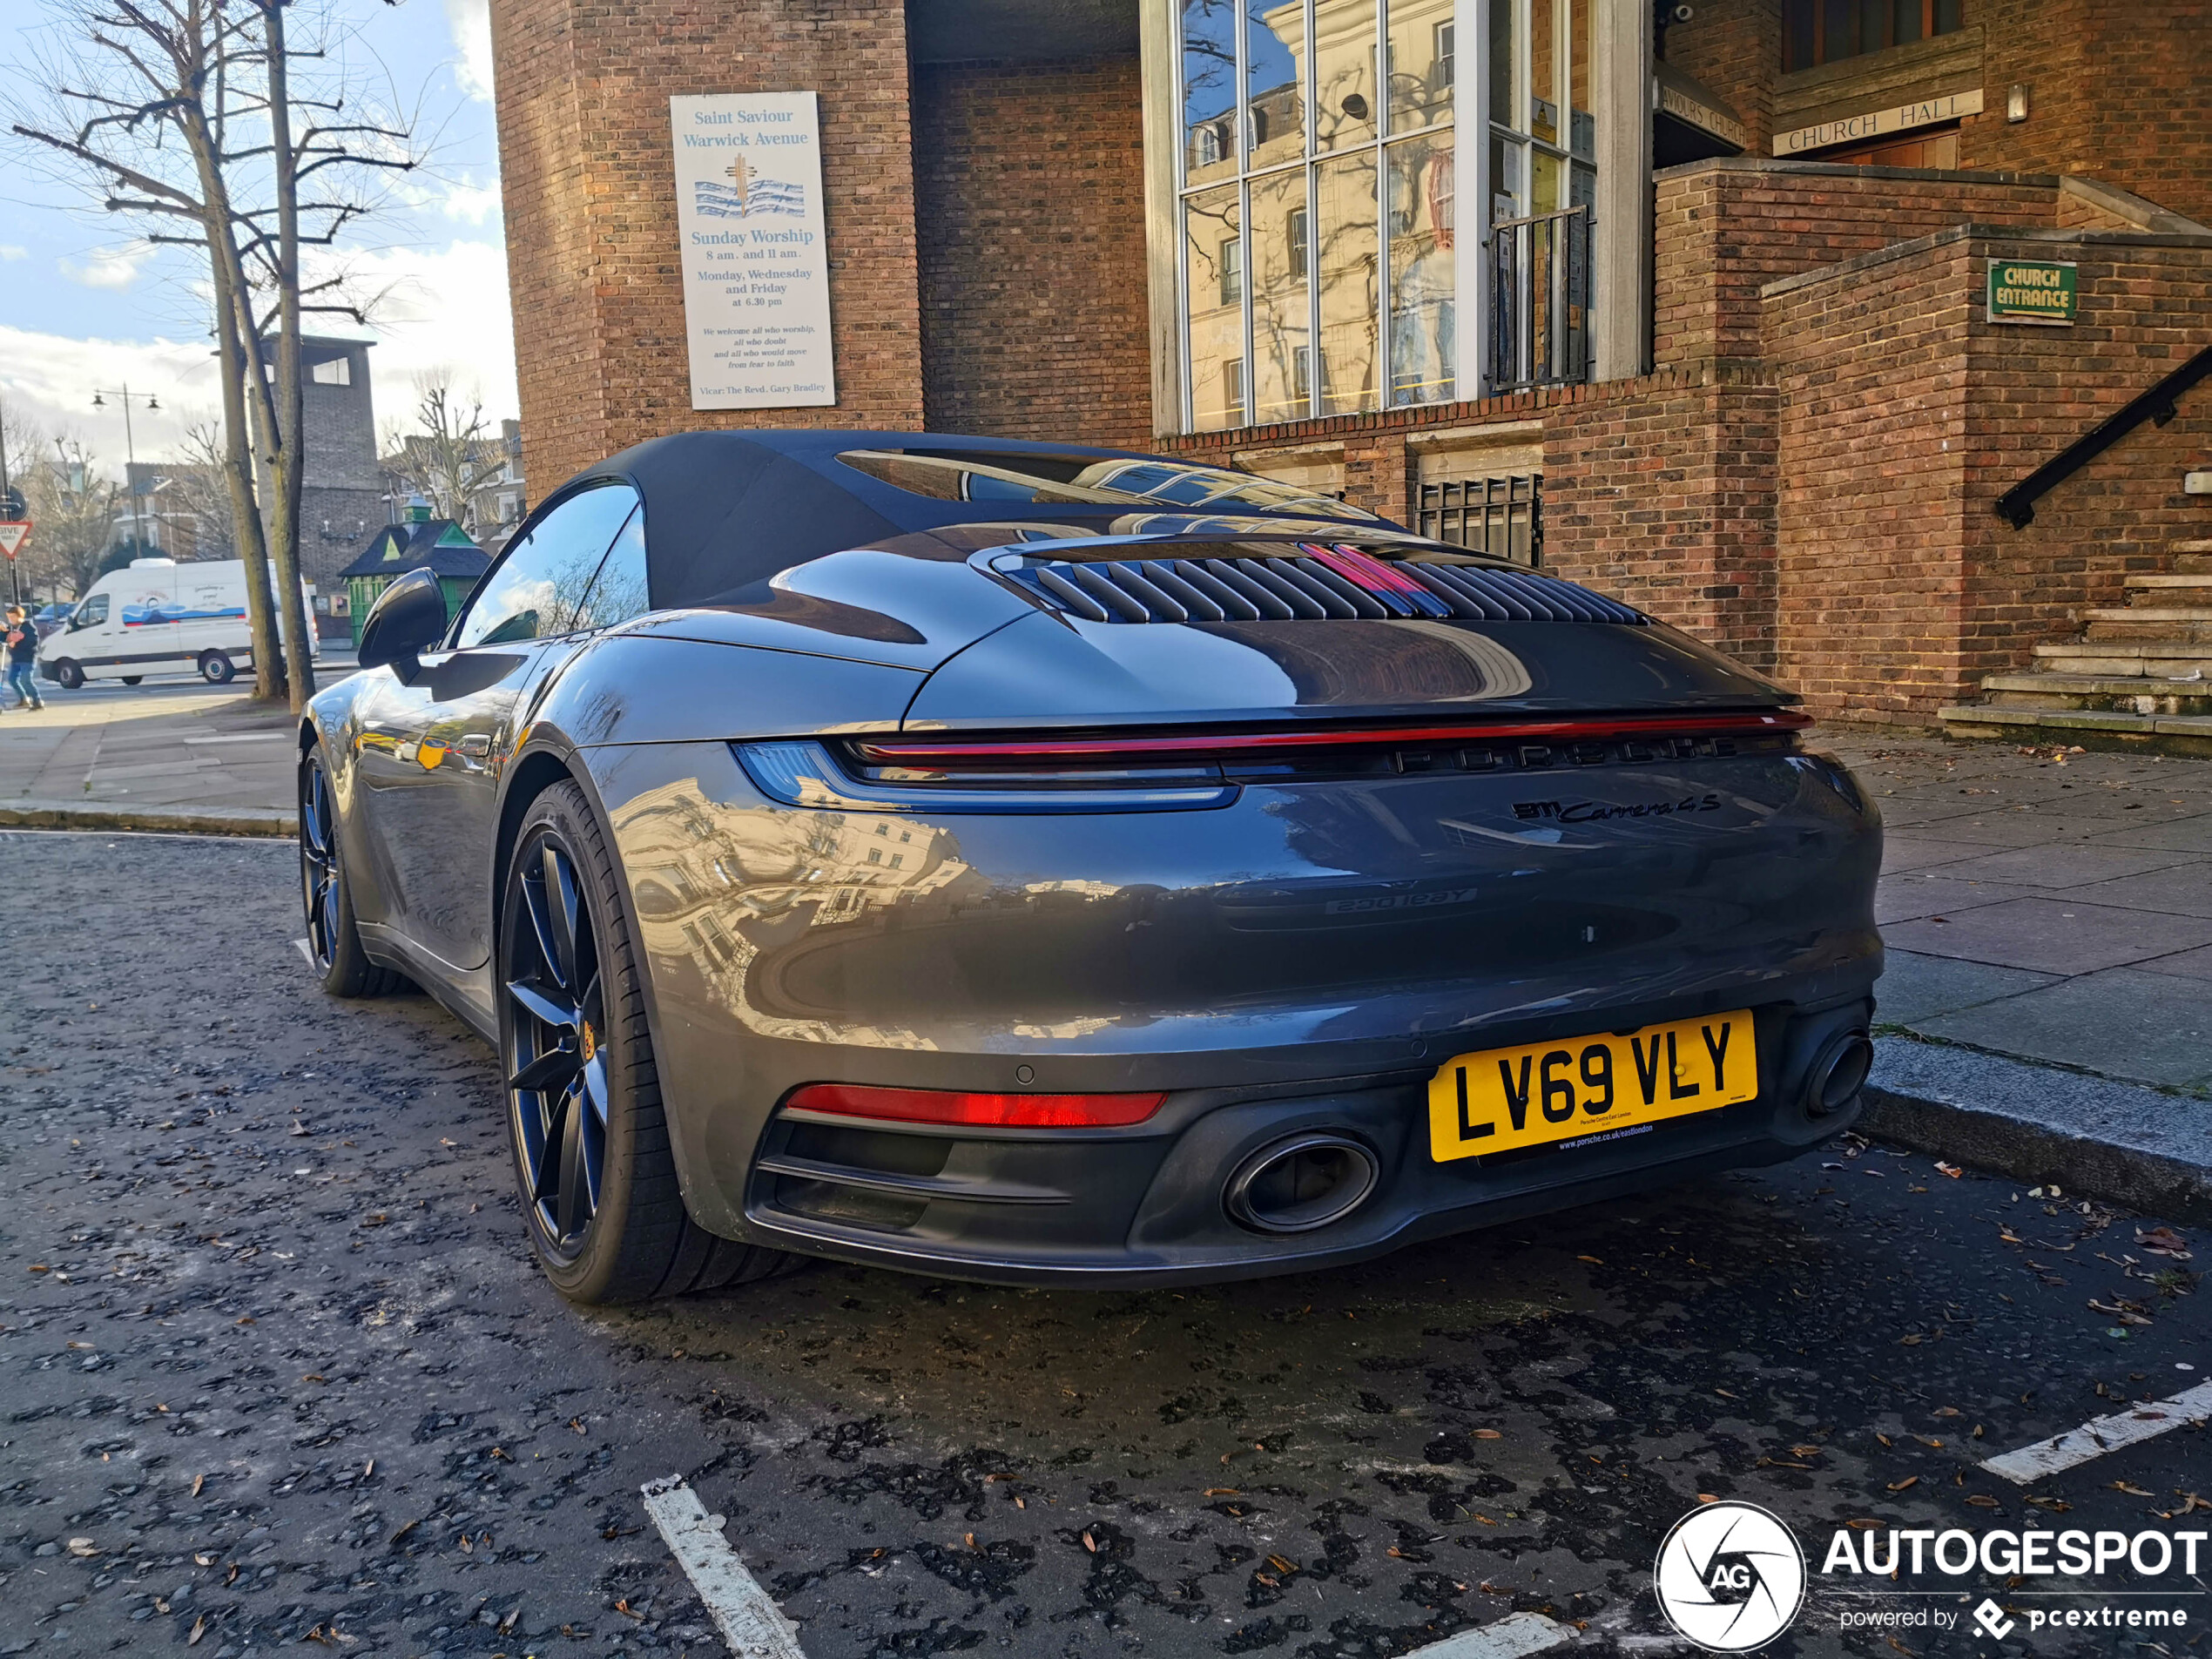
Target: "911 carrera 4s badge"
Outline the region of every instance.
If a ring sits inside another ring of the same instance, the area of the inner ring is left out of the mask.
[[[1755,1031],[1750,1010],[1737,1011],[1635,1029],[1463,1055],[1440,1068],[1428,1088],[1432,1156],[1440,1162],[1642,1128],[1663,1120],[1707,1111],[1752,1098],[1758,1091]]]

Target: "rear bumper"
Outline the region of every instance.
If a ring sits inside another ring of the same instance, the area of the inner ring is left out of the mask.
[[[1394,777],[1318,787],[1251,787],[1219,811],[1025,818],[800,809],[765,799],[722,745],[670,743],[583,751],[624,870],[685,1201],[700,1226],[768,1246],[980,1279],[1100,1284],[1234,1278],[1355,1261],[1423,1238],[1597,1200],[1706,1170],[1782,1160],[1846,1127],[1851,1108],[1813,1121],[1800,1104],[1801,1072],[1835,1031],[1865,1027],[1881,955],[1871,905],[1881,846],[1878,819],[1844,773],[1791,753],[1561,773]],[[1426,1148],[1426,1082],[1453,1055],[1748,1008],[1757,1016],[1762,1076],[1757,1099],[1623,1136],[1436,1163]],[[952,1131],[798,1116],[780,1104],[810,1081],[966,1090],[1165,1091],[1170,1097],[1146,1124],[1103,1131]],[[1343,1136],[1372,1157],[1376,1190],[1357,1211],[1311,1232],[1260,1235],[1230,1218],[1224,1187],[1252,1152],[1307,1130]]]
[[[1717,1170],[1783,1162],[1850,1128],[1858,1102],[1816,1117],[1804,1103],[1807,1070],[1836,1033],[1865,1030],[1872,1003],[1863,993],[1818,1009],[1776,1005],[1756,1010],[1763,1062],[1757,1099],[1613,1137],[1605,1134],[1494,1157],[1436,1162],[1428,1152],[1426,1069],[1313,1085],[1189,1090],[1171,1096],[1156,1119],[1128,1130],[975,1133],[781,1112],[772,1121],[743,1193],[743,1232],[761,1243],[854,1262],[990,1282],[1116,1285],[1228,1280],[1331,1267],[1381,1255],[1411,1243],[1597,1202]],[[1377,1177],[1372,1196],[1340,1220],[1298,1234],[1263,1233],[1233,1220],[1224,1195],[1234,1173],[1280,1142],[1312,1134],[1353,1142],[1372,1154]]]

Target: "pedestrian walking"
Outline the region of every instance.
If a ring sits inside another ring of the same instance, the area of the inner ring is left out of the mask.
[[[36,688],[35,675],[40,635],[20,605],[10,605],[5,611],[4,642],[7,686],[17,695],[17,708],[43,709],[43,699]]]

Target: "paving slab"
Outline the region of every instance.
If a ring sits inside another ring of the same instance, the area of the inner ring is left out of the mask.
[[[1917,953],[1892,947],[1886,954],[1885,972],[1877,986],[1877,1021],[1884,1026],[1917,1028],[1925,1019],[2063,982],[2061,976]]]
[[[1966,881],[1983,880],[2045,888],[2076,888],[2158,871],[2172,871],[2192,861],[2195,855],[2184,853],[2069,844],[2016,847],[1944,867],[1946,874]]]
[[[2149,960],[2139,964],[2141,970],[2148,973],[2169,974],[2202,981],[2212,981],[2212,948],[2202,948]]]
[[[2212,1085],[2212,997],[2200,981],[2121,968],[2059,981],[2020,994],[1912,1022],[1920,1034],[2018,1055],[2087,1067],[2104,1076],[2187,1088]]]
[[[2184,915],[2212,917],[2212,860],[2200,860],[2155,872],[2094,883],[2074,890],[2072,896],[2088,901]]]
[[[2212,919],[2164,915],[2140,910],[2040,897],[2020,899],[1970,910],[1945,923],[1928,918],[1900,923],[1885,932],[1888,941],[1909,950],[2057,974],[2075,974],[2118,967],[2212,943]]]
[[[2095,838],[2098,845],[2104,846],[2172,850],[2212,854],[2212,814],[2164,822],[2139,825],[2130,824]]]
[[[1882,868],[1885,874],[1918,871],[1986,856],[1989,847],[1981,844],[1905,836],[1885,836]]]
[[[2028,887],[1951,878],[1948,872],[1959,867],[1946,866],[1934,873],[1904,873],[1885,876],[1877,891],[1876,920],[1880,926],[1939,914],[1943,915],[2016,898],[2035,895],[2040,890]]]

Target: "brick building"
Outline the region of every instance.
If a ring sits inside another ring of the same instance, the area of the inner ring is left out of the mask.
[[[1823,712],[1927,725],[1946,707],[1977,732],[2021,720],[2212,741],[2212,703],[2161,674],[2211,650],[2212,505],[2183,485],[2212,447],[2212,394],[2173,380],[2212,342],[2212,7],[2203,0],[500,0],[492,15],[523,415],[541,489],[599,455],[661,431],[718,424],[920,427],[1168,449],[1338,492],[1412,524],[1544,563],[1677,622],[1800,688]],[[824,408],[693,409],[669,106],[673,95],[798,91],[818,95],[836,401]],[[2007,518],[1997,503],[2094,428],[2163,384],[2155,409]],[[2071,314],[2009,321],[1988,294],[1992,269],[2072,295]]]

